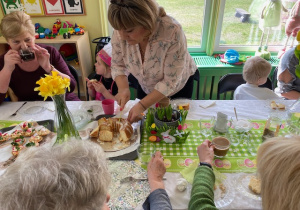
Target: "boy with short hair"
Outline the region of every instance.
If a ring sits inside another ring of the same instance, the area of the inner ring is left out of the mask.
[[[280,97],[273,92],[273,91],[268,88],[258,86],[265,84],[269,75],[271,71],[272,67],[270,63],[264,59],[258,56],[255,56],[248,59],[247,60],[244,65],[243,70],[243,78],[246,82],[246,84],[241,84],[243,85],[238,86],[234,93],[234,99],[237,100],[269,100],[280,99]]]

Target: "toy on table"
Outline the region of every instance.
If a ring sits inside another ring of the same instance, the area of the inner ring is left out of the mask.
[[[280,30],[281,18],[281,12],[282,10],[286,12],[288,11],[283,7],[282,2],[281,0],[268,0],[265,4],[261,12],[261,18],[260,16],[259,26],[262,31],[262,36],[260,42],[259,47],[255,54],[255,56],[259,56],[265,59],[270,60],[271,56],[270,52],[267,50],[268,46],[268,40],[270,32],[270,30]],[[267,34],[266,43],[263,49],[262,50],[262,45],[265,33]]]
[[[163,107],[149,108],[147,113],[146,116],[145,123],[145,127],[147,134],[149,137],[149,141],[155,142],[159,142],[162,140],[167,143],[175,143],[173,142],[181,143],[185,142],[189,134],[189,132],[187,132],[183,129],[184,125],[188,112],[188,110],[184,110],[181,106],[179,110],[174,110],[170,105],[167,107]],[[167,121],[171,119],[173,113],[177,113],[178,112],[180,116],[177,120],[173,125],[168,123]],[[161,121],[161,123],[157,123],[158,117],[162,120],[167,120],[165,121]]]
[[[286,48],[290,37],[291,35],[293,37],[292,42],[290,48],[292,48],[294,44],[295,37],[297,36],[297,33],[300,29],[300,0],[298,0],[294,5],[291,10],[289,16],[288,20],[286,21],[285,28],[285,32],[287,36],[287,39],[285,43],[283,48],[278,52],[278,58],[281,58],[284,53],[286,52]]]
[[[57,34],[63,35],[63,36],[64,39],[69,38],[70,40],[71,36],[71,32],[70,34],[69,29],[71,29],[73,25],[71,24],[67,21],[63,22],[62,21],[62,26],[59,30],[59,33]]]
[[[84,30],[82,29],[86,27],[82,25],[77,25],[75,22],[74,31],[75,35],[84,35]]]

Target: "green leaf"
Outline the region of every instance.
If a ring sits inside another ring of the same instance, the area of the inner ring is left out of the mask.
[[[33,142],[29,142],[31,143],[28,143],[24,146],[28,147],[35,146],[35,143]]]

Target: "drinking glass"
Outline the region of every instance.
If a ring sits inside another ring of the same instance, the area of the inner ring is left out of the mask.
[[[144,142],[139,145],[137,150],[138,154],[139,162],[140,160],[141,165],[147,166],[152,157],[156,150],[156,145],[150,142]]]
[[[229,131],[226,135],[226,138],[230,141],[231,145],[236,146],[238,146],[240,143],[241,137],[244,135],[240,135],[233,133],[229,133]]]
[[[202,134],[205,138],[209,138],[212,134],[212,130],[211,128],[213,125],[213,119],[211,119],[213,118],[209,119],[209,121],[202,119],[204,120],[200,120],[199,125],[200,123],[200,130],[201,136]]]

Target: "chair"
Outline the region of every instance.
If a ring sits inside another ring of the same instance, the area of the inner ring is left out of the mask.
[[[274,91],[277,86],[277,78],[278,68],[277,66],[274,70],[272,77],[272,90]]]
[[[69,64],[67,64],[71,74],[72,74],[75,79],[77,84],[78,97],[80,100],[80,86],[78,74],[77,70],[71,65]]]
[[[200,84],[200,72],[197,68],[194,75],[194,81],[198,82],[197,83],[197,88],[196,93],[195,100],[199,100],[199,96]]]
[[[240,73],[230,73],[223,76],[218,83],[217,100],[220,100],[220,94],[224,94],[223,99],[228,99],[232,100],[233,98],[234,92],[237,87],[242,84],[246,83],[243,78],[242,74]],[[259,87],[266,87],[272,90],[272,83],[270,79],[268,78],[267,77],[267,82]],[[230,94],[228,98],[227,92],[230,92]]]

